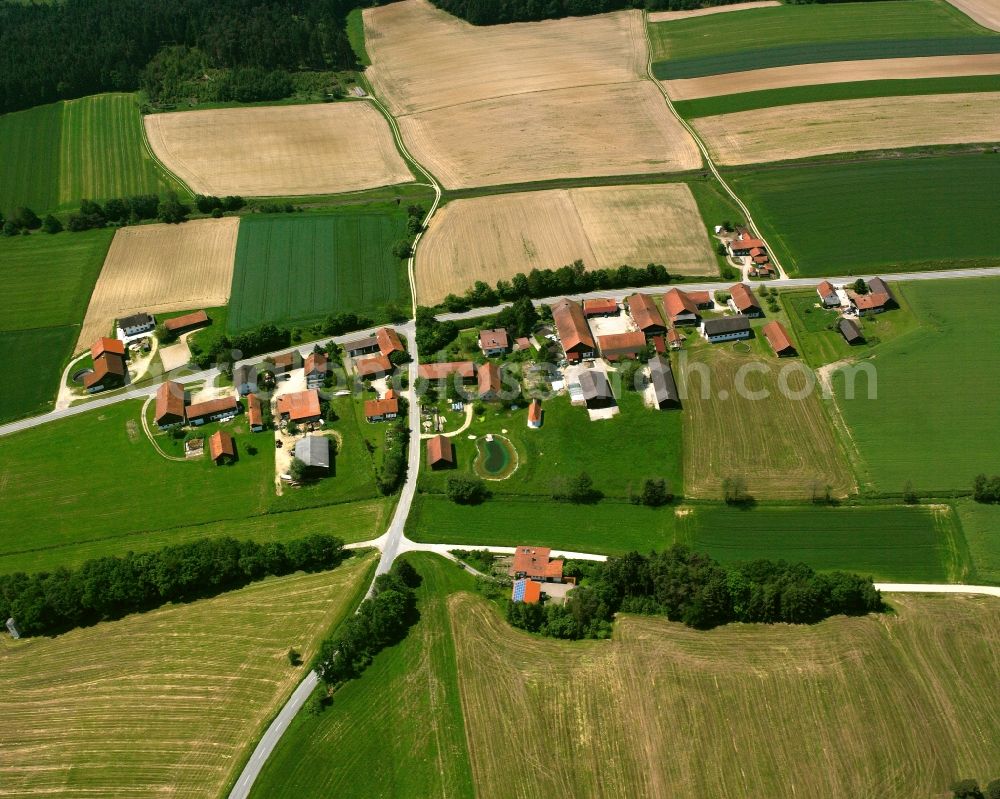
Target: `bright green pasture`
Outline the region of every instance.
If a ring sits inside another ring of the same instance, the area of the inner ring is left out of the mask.
[[[62,109],[60,102],[0,116],[0,212],[9,215],[17,206],[27,206],[40,214],[44,210],[56,208],[59,204],[60,189],[59,180]]]
[[[965,537],[974,566],[974,571],[968,582],[1000,584],[1000,505],[987,505],[976,503],[970,500],[963,500],[956,504]]]

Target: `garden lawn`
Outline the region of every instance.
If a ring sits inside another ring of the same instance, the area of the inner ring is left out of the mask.
[[[341,312],[377,315],[390,303],[409,308],[410,296],[405,264],[392,253],[394,243],[406,237],[406,210],[384,202],[385,210],[362,210],[340,209],[335,214],[252,216],[241,219],[228,319],[229,330],[234,331],[252,328],[264,323],[284,323],[313,321]]]
[[[932,492],[970,491],[975,474],[997,472],[996,454],[1000,451],[1000,416],[996,400],[1000,394],[1000,348],[994,345],[1000,336],[1000,325],[995,310],[1000,282],[996,278],[914,282],[898,286],[920,324],[920,330],[879,347],[873,364],[877,370],[877,398],[869,399],[862,380],[853,399],[845,399],[846,387],[842,373],[834,373],[833,381],[838,403],[876,491],[900,493],[909,482],[917,491]]]
[[[402,642],[380,653],[360,678],[347,683],[334,694],[332,702],[320,715],[298,714],[266,764],[255,785],[252,797],[308,799],[390,797],[397,799],[422,799],[433,796],[471,799],[475,794],[470,768],[447,601],[451,593],[474,590],[473,577],[437,555],[416,553],[406,556],[422,576],[422,584],[417,590],[419,619]]]
[[[990,154],[973,154],[818,164],[734,171],[730,176],[735,189],[761,221],[762,231],[788,271],[801,276],[837,275],[988,266],[1000,264],[1000,239],[989,234],[996,204],[996,188],[1000,183],[1000,158]]]

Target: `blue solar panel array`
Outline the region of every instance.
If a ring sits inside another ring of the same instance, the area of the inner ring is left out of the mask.
[[[525,591],[527,580],[525,579],[519,579],[514,582],[512,596],[512,601],[517,602],[524,601]]]

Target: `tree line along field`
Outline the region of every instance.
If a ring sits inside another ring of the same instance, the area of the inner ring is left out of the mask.
[[[561,642],[510,629],[492,605],[466,592],[448,599],[461,700],[477,797],[607,796],[828,797],[878,795],[939,797],[959,774],[991,774],[1000,755],[1000,708],[995,689],[995,649],[1000,643],[1000,605],[986,597],[887,596],[895,614],[852,618],[836,617],[814,625],[728,625],[705,633],[654,617],[620,617],[611,641]]]
[[[417,569],[423,581],[417,590],[419,619],[401,643],[380,653],[362,676],[338,689],[330,706],[320,716],[299,713],[265,765],[250,796],[270,799],[391,796],[400,799],[442,796],[470,799],[477,794],[472,778],[458,686],[454,644],[449,623],[447,601],[454,592],[474,590],[475,578],[437,555],[412,552],[405,556]]]
[[[374,485],[374,467],[362,441],[362,432],[353,414],[345,410],[333,427],[344,442],[337,459],[337,475],[279,497],[274,493],[274,438],[268,433],[250,435],[244,416],[224,426],[235,438],[239,460],[230,467],[217,467],[206,457],[190,462],[168,461],[158,454],[141,429],[139,402],[124,402],[0,438],[0,572],[44,570],[130,549],[139,551],[210,535],[229,535],[260,540],[288,538],[323,531],[354,542],[378,536],[390,507]],[[161,447],[175,455],[180,454],[180,444],[162,435]],[[216,425],[206,425],[208,435]]]
[[[64,364],[72,354],[91,292],[99,274],[113,234],[111,230],[95,230],[81,233],[8,238],[0,240],[0,261],[4,265],[5,297],[0,309],[0,351],[4,352],[7,377],[5,389],[0,394],[0,423],[47,409],[54,401]]]
[[[810,276],[984,266],[1000,263],[1000,241],[983,232],[989,230],[1000,173],[1000,159],[990,154],[972,153],[891,159],[727,171],[727,176],[743,200],[754,210],[762,231],[787,270],[802,276]],[[850,230],[850,246],[843,246],[843,235]]]
[[[38,213],[73,207],[83,198],[98,200],[137,194],[163,194],[172,189],[186,195],[186,189],[169,176],[147,151],[137,99],[133,94],[104,94],[42,106],[0,116],[0,150],[6,154],[0,166],[0,210],[10,213],[16,206],[29,206]]]
[[[880,346],[873,363],[877,371],[877,398],[869,399],[863,380],[858,382],[855,399],[846,399],[846,382],[841,372],[834,372],[833,383],[839,406],[865,466],[868,481],[880,492],[901,492],[909,481],[917,490],[934,492],[969,491],[976,473],[996,473],[996,454],[1000,449],[1000,421],[996,401],[1000,391],[1000,349],[985,343],[995,341],[1000,330],[994,310],[998,281],[987,279],[912,282],[895,287],[904,295],[921,326],[916,331]]]
[[[410,295],[404,264],[392,251],[396,242],[407,237],[406,208],[386,206],[386,210],[353,210],[348,208],[332,215],[278,216],[252,216],[242,220],[237,244],[228,318],[229,330],[235,331],[254,327],[266,322],[280,323],[314,320],[339,312],[376,313],[391,302],[408,308]]]
[[[13,642],[6,635],[0,645],[4,665],[0,682],[8,699],[0,728],[0,766],[4,774],[3,792],[13,795],[154,795],[166,792],[178,797],[221,796],[232,782],[262,731],[304,674],[304,667],[290,665],[286,653],[294,647],[308,663],[322,638],[357,604],[375,567],[372,554],[353,557],[332,571],[273,578],[209,599],[169,606],[50,638],[37,637]]]
[[[1000,36],[983,28],[941,0],[911,0],[905,3],[875,2],[828,5],[793,5],[749,10],[738,13],[649,24],[654,75],[660,79],[675,79],[815,62],[991,53],[1000,52]]]

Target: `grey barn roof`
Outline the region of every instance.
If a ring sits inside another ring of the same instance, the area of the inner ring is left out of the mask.
[[[257,365],[247,364],[236,367],[233,373],[233,383],[238,386],[246,383],[250,383],[255,381],[257,374]]]
[[[892,300],[894,300],[894,296],[886,283],[880,277],[874,277],[869,280],[867,284],[871,293],[884,293]]]
[[[649,360],[650,377],[654,389],[655,399],[658,405],[662,405],[664,402],[679,403],[680,399],[676,384],[669,361],[660,354]]]
[[[152,316],[145,312],[141,312],[119,319],[118,323],[121,328],[138,327],[150,324],[154,321]]]
[[[853,320],[842,317],[837,324],[841,333],[848,342],[852,342],[863,338],[860,328]]]
[[[324,436],[306,436],[295,444],[295,457],[302,461],[307,467],[330,468],[330,456],[329,439]]]
[[[346,352],[370,349],[379,346],[375,336],[370,336],[368,337],[362,338],[347,342],[343,345]]]
[[[588,401],[599,398],[614,398],[606,376],[603,371],[595,370],[585,370],[580,372],[579,377],[579,381],[583,394],[584,399]]]
[[[748,317],[741,315],[725,317],[705,321],[703,325],[706,335],[715,335],[738,332],[750,329],[750,322]]]

